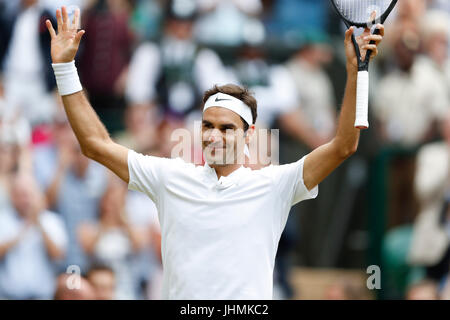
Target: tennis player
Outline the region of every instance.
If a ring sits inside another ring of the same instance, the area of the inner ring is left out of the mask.
[[[234,85],[215,87],[205,93],[202,130],[202,144],[206,161],[205,166],[196,166],[179,159],[169,159],[142,155],[113,142],[83,93],[74,62],[75,56],[84,31],[77,31],[79,12],[75,13],[73,21],[69,21],[66,8],[57,11],[57,33],[53,28],[50,21],[46,22],[52,39],[51,50],[55,75],[69,121],[85,155],[110,169],[128,184],[130,189],[141,191],[148,195],[157,205],[162,234],[162,258],[164,271],[163,299],[272,299],[274,261],[280,236],[285,226],[291,206],[301,201],[315,198],[318,194],[318,184],[346,159],[356,151],[359,138],[359,129],[354,129],[357,69],[355,50],[351,42],[352,28],[347,31],[345,37],[345,47],[347,59],[347,84],[336,136],[332,141],[318,148],[294,163],[254,170],[245,167],[236,161],[244,151],[244,142],[248,143],[254,133],[257,113],[257,104],[254,98],[244,89]],[[363,56],[367,49],[373,50],[373,56],[377,55],[377,46],[382,39],[384,28],[380,25],[381,35],[370,35],[369,29],[358,38]],[[373,39],[377,44],[368,44]]]

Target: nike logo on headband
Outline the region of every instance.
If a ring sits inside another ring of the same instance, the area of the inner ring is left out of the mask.
[[[226,101],[231,101],[231,99],[219,99],[218,95],[215,100],[215,102]]]

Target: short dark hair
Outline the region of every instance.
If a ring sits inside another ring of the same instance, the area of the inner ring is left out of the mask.
[[[221,86],[216,85],[212,88],[208,90],[204,93],[203,100],[204,105],[208,99],[212,96],[218,93],[222,93],[230,95],[244,102],[248,106],[250,107],[252,115],[253,124],[255,124],[257,117],[257,101],[249,90],[248,88],[239,86],[234,84],[229,84]],[[244,124],[244,131],[248,130],[249,126],[245,120],[241,117]]]

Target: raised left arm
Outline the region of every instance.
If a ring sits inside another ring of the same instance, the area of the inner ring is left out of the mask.
[[[303,169],[303,177],[305,186],[310,190],[316,186],[322,181],[346,159],[356,152],[359,140],[360,130],[354,127],[356,107],[356,93],[358,66],[355,52],[351,37],[355,28],[350,28],[345,35],[345,45],[347,60],[347,80],[345,92],[336,135],[331,142],[323,145],[314,150],[306,157]],[[364,59],[367,50],[373,50],[371,58],[375,57],[378,52],[377,46],[381,41],[384,34],[384,27],[381,25],[377,25],[380,30],[380,35],[371,35],[368,28],[357,40],[360,47],[362,59]],[[369,44],[370,40],[374,40],[376,44]]]

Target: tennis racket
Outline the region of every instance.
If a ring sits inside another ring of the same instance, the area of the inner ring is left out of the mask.
[[[331,0],[332,4],[348,28],[352,26],[363,28],[369,28],[377,23],[383,24],[394,8],[398,0]],[[352,40],[355,47],[356,54],[358,61],[357,98],[356,105],[356,110],[355,127],[359,129],[367,129],[369,125],[368,120],[369,81],[369,64],[372,51],[368,50],[364,60],[362,60],[358,44],[353,33]],[[375,29],[374,34],[380,34],[379,29]],[[376,43],[371,40],[370,44]]]

